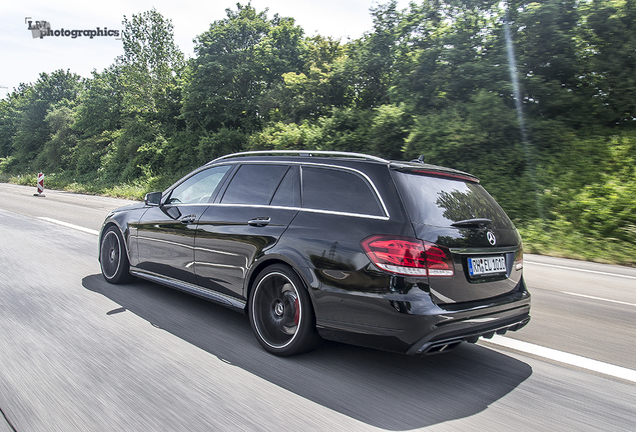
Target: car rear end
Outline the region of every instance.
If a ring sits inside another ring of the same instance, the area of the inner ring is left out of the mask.
[[[420,318],[410,321],[410,329],[404,328],[403,340],[410,345],[408,354],[421,355],[448,350],[463,341],[475,342],[480,336],[489,337],[496,333],[502,334],[524,327],[529,322],[530,298],[523,279],[523,251],[522,240],[513,224],[503,210],[473,176],[454,170],[417,163],[392,163],[389,168],[413,228],[413,237],[374,235],[364,240],[361,244],[370,260],[380,269],[416,284],[427,292],[426,302],[408,302],[409,313]]]

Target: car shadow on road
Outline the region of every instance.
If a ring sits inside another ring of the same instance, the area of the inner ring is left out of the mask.
[[[464,344],[450,353],[418,358],[325,341],[316,351],[289,358],[280,358],[269,354],[260,347],[252,333],[247,316],[199,298],[147,282],[139,282],[126,285],[112,285],[105,282],[101,275],[91,275],[83,279],[83,286],[87,289],[105,296],[122,307],[104,313],[110,315],[130,311],[148,322],[229,363],[313,402],[374,427],[390,430],[407,430],[429,426],[477,414],[512,391],[532,375],[532,368],[526,363],[481,346]]]

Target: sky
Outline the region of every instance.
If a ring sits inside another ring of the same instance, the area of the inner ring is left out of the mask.
[[[58,69],[69,70],[84,77],[90,77],[93,70],[101,71],[114,63],[116,57],[123,54],[122,42],[114,36],[76,37],[54,36],[34,39],[28,20],[34,28],[37,21],[48,21],[52,30],[78,30],[97,29],[122,30],[123,15],[129,17],[154,8],[165,17],[173,21],[175,42],[188,58],[194,56],[194,38],[209,29],[210,23],[226,17],[225,9],[236,9],[236,0],[179,1],[171,0],[106,0],[95,2],[83,0],[33,0],[26,2],[11,2],[3,0],[0,9],[0,51],[2,60],[0,70],[0,98],[4,98],[21,83],[34,83],[42,72],[50,73]],[[268,18],[276,14],[294,18],[308,37],[317,34],[342,40],[357,39],[373,28],[370,8],[389,2],[387,0],[251,0],[251,4],[258,11],[269,9]],[[409,1],[399,0],[399,8],[406,8]]]

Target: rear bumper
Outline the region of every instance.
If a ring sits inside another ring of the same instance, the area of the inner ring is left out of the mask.
[[[476,342],[479,337],[491,338],[495,334],[504,334],[509,331],[515,331],[527,325],[530,320],[529,307],[520,309],[517,315],[510,317],[512,311],[506,311],[506,313],[495,314],[471,319],[455,321],[439,328],[434,332],[426,336],[411,346],[407,352],[410,355],[422,355],[438,353],[449,350],[453,348],[463,341]]]
[[[502,334],[522,328],[530,321],[530,296],[522,278],[518,286],[509,294],[484,301],[461,305],[457,304],[448,307],[435,305],[428,293],[424,291],[402,295],[398,294],[374,295],[346,292],[315,293],[318,332],[323,338],[363,346],[414,355],[424,355],[446,351],[458,345],[463,341],[476,342],[479,337],[491,338],[494,334]],[[337,312],[342,308],[346,308],[346,314]]]

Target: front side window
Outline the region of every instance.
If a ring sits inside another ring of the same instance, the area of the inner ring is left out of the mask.
[[[213,194],[230,167],[229,165],[223,165],[204,170],[194,175],[187,179],[173,190],[167,203],[170,204],[184,204],[207,203]]]
[[[303,208],[364,215],[385,216],[376,194],[365,179],[353,172],[336,169],[317,167],[302,167],[302,204]]]

